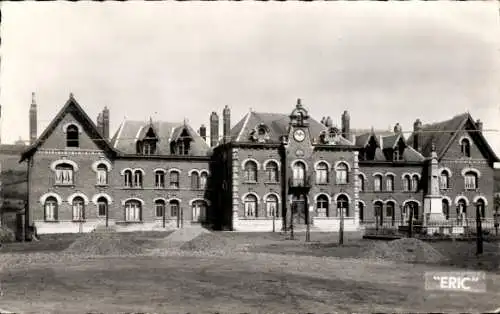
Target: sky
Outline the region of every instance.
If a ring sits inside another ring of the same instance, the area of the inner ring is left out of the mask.
[[[313,117],[318,120],[329,115],[338,126],[342,112],[348,110],[351,117],[351,128],[387,129],[399,121],[405,131],[411,131],[416,117],[425,124],[443,120],[467,111],[484,122],[484,129],[500,129],[500,23],[498,2],[150,2],[2,2],[0,101],[2,108],[1,143],[12,143],[20,138],[28,140],[28,114],[32,92],[36,93],[39,135],[67,100],[71,92],[93,120],[106,105],[110,110],[112,135],[124,119],[179,121],[186,119],[197,130],[202,123],[208,127],[210,113],[216,110],[222,120],[222,110],[226,104],[231,108],[232,126],[249,111],[291,113],[299,97]],[[485,135],[500,156],[500,132],[486,131]]]

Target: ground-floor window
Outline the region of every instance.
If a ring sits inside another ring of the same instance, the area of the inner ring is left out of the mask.
[[[140,202],[135,200],[130,200],[132,201],[127,201],[125,204],[125,221],[129,221],[132,222],[137,221],[141,221],[141,215],[142,207]]]
[[[105,216],[107,215],[108,207],[108,203],[106,198],[105,197],[101,197],[97,200],[98,204],[98,216]]]
[[[45,220],[48,221],[56,221],[57,219],[57,215],[58,207],[57,200],[53,197],[51,196],[46,199],[44,206],[44,212]]]
[[[257,215],[257,197],[254,195],[250,194],[246,196],[244,201],[245,211],[245,216],[248,217],[256,217]]]

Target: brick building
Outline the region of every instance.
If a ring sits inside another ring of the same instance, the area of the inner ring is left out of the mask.
[[[112,226],[118,230],[134,230],[176,228],[182,223],[206,223],[216,228],[233,230],[262,231],[279,230],[308,223],[316,230],[338,230],[340,223],[347,230],[355,230],[367,222],[407,221],[411,216],[418,221],[437,221],[462,217],[475,217],[475,208],[479,207],[481,214],[490,219],[493,215],[493,165],[498,159],[481,133],[482,124],[466,113],[440,123],[425,125],[416,120],[412,134],[407,137],[398,123],[391,132],[371,130],[351,130],[349,113],[345,111],[340,118],[340,127],[336,126],[330,117],[318,121],[311,117],[299,99],[289,114],[249,112],[232,127],[230,109],[226,106],[223,111],[222,135],[219,136],[219,118],[216,112],[210,114],[210,147],[206,142],[206,128],[202,125],[197,133],[187,122],[174,123],[159,121],[124,121],[113,136],[109,138],[109,111],[106,107],[94,123],[71,95],[68,101],[40,136],[36,137],[36,104],[34,100],[30,110],[30,133],[34,142],[22,155],[21,160],[28,163],[28,226],[36,226],[38,233],[90,231],[99,226]]]

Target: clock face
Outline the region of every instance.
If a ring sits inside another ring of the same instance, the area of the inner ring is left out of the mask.
[[[296,141],[300,142],[304,140],[305,138],[305,132],[303,130],[299,129],[294,132],[294,137]]]

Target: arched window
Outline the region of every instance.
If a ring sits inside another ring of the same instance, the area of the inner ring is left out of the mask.
[[[108,183],[108,170],[105,164],[99,164],[97,167],[97,185],[107,185]]]
[[[278,204],[278,198],[274,195],[270,194],[272,195],[268,195],[265,201],[266,203],[266,211],[267,217],[279,217]]]
[[[193,171],[191,174],[191,188],[194,189],[199,189],[200,187],[200,181],[199,174],[197,172]]]
[[[178,218],[179,212],[179,201],[177,200],[171,200],[170,203],[170,216],[173,218]]]
[[[58,185],[73,185],[74,183],[74,169],[72,165],[64,163],[61,163],[55,167],[56,171],[55,172],[55,184]]]
[[[364,221],[364,203],[360,202],[358,203],[359,205],[358,204],[359,212],[359,219],[360,223],[363,223]]]
[[[416,192],[417,190],[418,192],[419,186],[419,177],[417,175],[413,175],[412,179],[411,188],[412,186],[412,191]]]
[[[156,200],[155,203],[155,213],[156,217],[163,217],[165,213],[165,201],[163,200]]]
[[[165,188],[165,172],[161,170],[157,170],[156,172],[155,170],[155,187],[158,188]]]
[[[138,188],[142,187],[142,172],[138,170],[137,169],[134,173],[134,187],[138,187]]]
[[[278,182],[279,175],[278,174],[278,165],[273,161],[269,161],[266,165],[266,170],[265,168],[266,174],[266,179],[270,182]]]
[[[72,124],[67,127],[66,131],[67,147],[79,147],[79,132],[78,127]]]
[[[257,217],[257,197],[254,195],[250,194],[245,197],[244,201],[245,217]]]
[[[339,195],[337,198],[337,216],[341,216],[348,217],[349,215],[349,201],[346,195]]]
[[[102,217],[107,215],[108,209],[108,202],[106,198],[104,197],[100,197],[97,199],[98,209],[98,216]]]
[[[403,178],[403,190],[406,192],[410,191],[411,187],[411,177],[409,175],[405,175]]]
[[[374,191],[381,191],[382,181],[382,176],[380,175],[375,175],[374,178]]]
[[[348,180],[348,168],[346,164],[344,163],[339,163],[336,168],[336,183],[339,184],[347,184]]]
[[[197,200],[192,203],[192,220],[196,222],[201,222],[205,221],[206,213],[206,202],[202,200]]]
[[[473,190],[477,189],[477,175],[475,172],[469,171],[467,172],[466,172],[464,176],[465,182],[465,189],[468,190]]]
[[[440,189],[448,189],[449,187],[449,174],[447,170],[443,170],[440,175]]]
[[[78,196],[73,198],[72,205],[73,221],[81,221],[85,219],[85,215],[84,202],[83,198]]]
[[[207,172],[202,172],[200,175],[200,189],[206,189],[207,184],[208,176]]]
[[[52,196],[50,196],[45,200],[44,207],[44,219],[47,221],[57,221],[58,219],[58,204],[56,198]]]
[[[329,209],[329,201],[326,195],[322,194],[317,197],[316,204],[318,215],[318,216],[323,217],[328,217],[330,216]]]
[[[481,218],[485,218],[485,203],[483,199],[478,199],[476,202],[476,209],[478,210],[480,217]]]
[[[300,161],[298,161],[294,163],[293,168],[293,173],[292,175],[294,186],[303,186],[305,183],[305,175],[306,167],[304,163]]]
[[[124,183],[125,187],[132,187],[132,171],[130,170],[126,170],[124,173]]]
[[[378,201],[374,203],[374,215],[377,220],[378,218],[378,222],[381,226],[383,223],[383,214],[382,212],[383,206],[382,202]]]
[[[136,200],[130,200],[125,203],[125,221],[130,222],[136,222],[141,221],[142,217],[142,207],[141,202],[140,202]]]
[[[457,216],[459,219],[463,217],[464,218],[466,218],[467,210],[467,205],[465,200],[464,199],[460,199],[457,203]]]
[[[447,199],[443,199],[442,202],[442,210],[444,217],[445,215],[446,220],[450,219],[449,218],[450,213],[449,208],[449,203]]]
[[[394,191],[394,176],[392,175],[387,175],[386,180],[386,190],[391,192]]]
[[[177,171],[171,171],[170,174],[170,188],[177,189],[179,188],[179,172]]]
[[[361,191],[365,191],[365,183],[364,176],[362,175],[358,175],[359,183],[359,190]]]
[[[403,208],[403,213],[402,211],[403,219],[406,222],[410,221],[409,220],[411,215],[413,218],[413,220],[418,220],[419,218],[419,204],[414,201],[408,201]]]
[[[326,163],[322,162],[320,162],[316,167],[316,183],[319,184],[327,184],[328,182],[329,175],[328,166]]]
[[[386,207],[386,217],[391,217],[392,223],[392,225],[394,225],[395,219],[395,206],[394,202],[387,202]]]
[[[463,156],[465,157],[469,157],[471,156],[470,151],[470,141],[467,139],[462,139],[461,142],[461,151]]]
[[[244,177],[245,181],[250,182],[257,182],[257,165],[254,161],[250,160],[246,162],[244,166]]]

